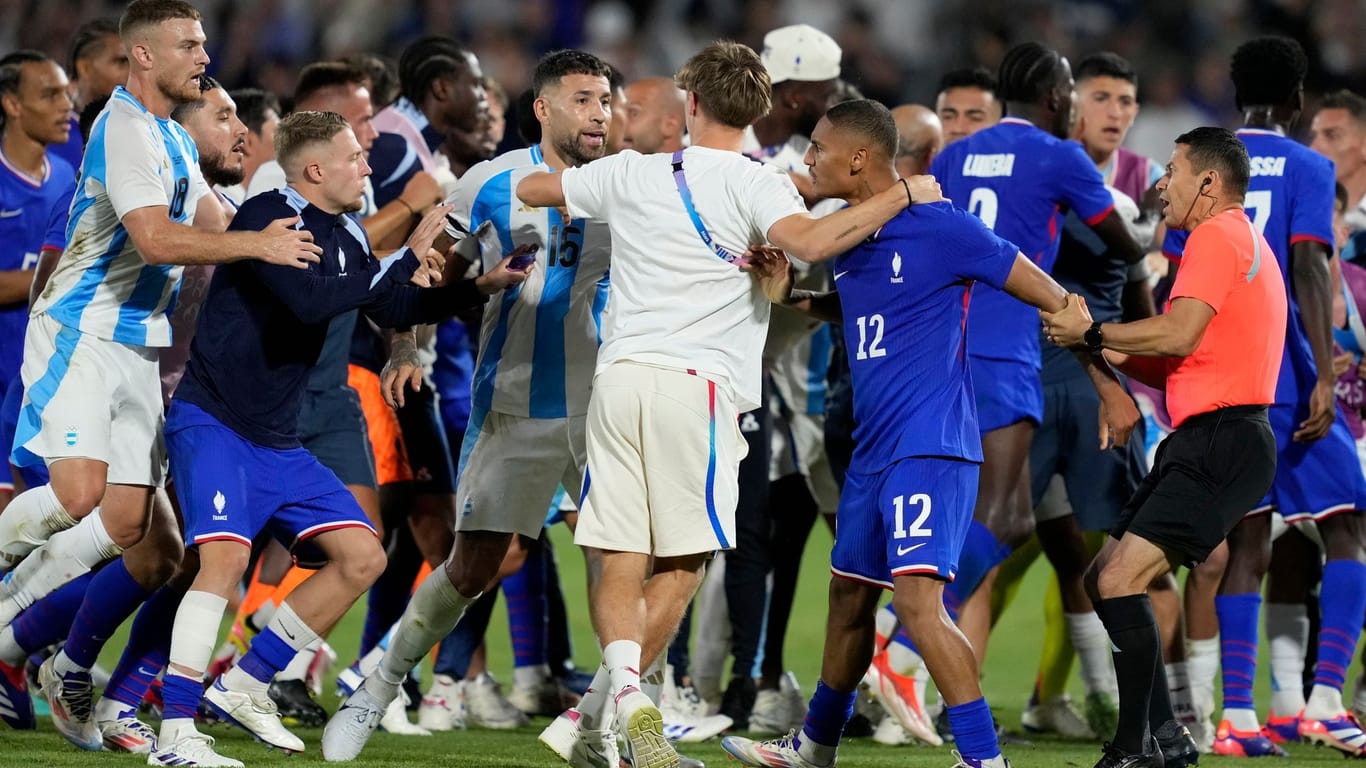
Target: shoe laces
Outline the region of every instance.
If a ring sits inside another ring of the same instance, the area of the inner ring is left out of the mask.
[[[63,676],[61,696],[64,706],[71,717],[79,721],[87,721],[91,718],[93,702],[93,687],[91,678],[87,675],[76,673]]]

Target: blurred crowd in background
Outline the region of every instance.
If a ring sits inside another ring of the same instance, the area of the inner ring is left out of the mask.
[[[512,95],[523,91],[538,55],[560,47],[580,47],[598,54],[622,70],[628,80],[669,73],[706,42],[723,36],[760,48],[764,32],[789,23],[807,22],[831,34],[844,49],[844,76],[868,96],[892,105],[909,102],[931,103],[941,73],[956,67],[979,63],[994,70],[1010,44],[1037,39],[1076,60],[1092,52],[1109,49],[1131,60],[1139,74],[1143,110],[1126,143],[1153,158],[1166,156],[1171,136],[1192,125],[1236,123],[1227,62],[1235,44],[1263,32],[1292,36],[1303,44],[1312,62],[1306,86],[1309,97],[1343,87],[1366,93],[1366,0],[838,0],[294,0],[200,0],[213,61],[208,70],[229,88],[250,85],[287,95],[292,90],[298,70],[308,62],[374,51],[394,57],[411,40],[423,34],[448,34],[470,46],[486,72]],[[117,16],[125,3],[100,0],[0,0],[0,54],[21,47],[38,48],[66,62],[68,41],[80,22],[102,15]]]

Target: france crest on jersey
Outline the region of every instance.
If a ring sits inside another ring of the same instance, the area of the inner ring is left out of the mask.
[[[1251,174],[1244,207],[1253,224],[1260,230],[1275,254],[1286,283],[1289,306],[1286,345],[1277,387],[1277,404],[1296,404],[1307,398],[1317,378],[1317,372],[1291,283],[1291,254],[1294,244],[1305,241],[1318,241],[1333,249],[1332,217],[1335,199],[1335,168],[1331,160],[1274,130],[1243,128],[1236,132],[1249,153]],[[1181,260],[1188,232],[1169,229],[1162,251],[1174,260]]]
[[[0,151],[0,271],[18,271],[35,269],[41,249],[62,248],[65,243],[66,216],[74,189],[75,172],[64,160],[49,154],[44,175],[40,178],[32,177],[17,168]],[[0,305],[0,386],[17,377],[19,371],[29,310],[26,299],[7,305]]]
[[[1007,117],[994,126],[948,145],[933,161],[930,171],[940,182],[944,195],[978,216],[996,235],[1018,245],[1021,252],[1048,273],[1057,257],[1064,210],[1073,210],[1087,225],[1094,225],[1109,215],[1114,203],[1099,171],[1079,143],[1058,138],[1019,118]],[[1000,291],[984,287],[974,291],[972,321],[977,330],[969,335],[968,353],[973,356],[1040,365],[1036,310]]]
[[[966,349],[970,348],[969,305],[976,311],[977,294],[982,287],[1002,289],[1020,249],[990,232],[980,221],[948,202],[917,204],[888,222],[876,235],[834,260],[835,287],[839,293],[853,386],[857,445],[849,470],[869,473],[901,458],[916,456],[952,457],[980,462],[982,457]]]
[[[586,413],[600,338],[602,315],[607,305],[610,238],[607,223],[582,219],[564,220],[556,209],[526,206],[514,194],[519,180],[532,173],[553,170],[545,161],[538,145],[527,149],[516,150],[476,165],[460,179],[452,196],[453,215],[471,236],[462,241],[461,253],[487,271],[521,245],[536,245],[536,268],[525,282],[490,298],[484,313],[479,354],[473,378],[473,407],[530,418],[558,418]]]
[[[141,258],[121,221],[132,210],[156,206],[166,206],[171,221],[191,225],[197,204],[210,190],[200,173],[198,149],[185,129],[173,120],[156,117],[120,85],[94,123],[71,204],[65,250],[47,287],[32,310],[46,313],[64,325],[99,338],[137,346],[166,347],[172,342],[168,313],[173,309],[181,272],[180,266],[148,264]]]

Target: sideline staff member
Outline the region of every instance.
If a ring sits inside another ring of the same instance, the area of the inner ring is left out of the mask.
[[[1200,563],[1269,488],[1276,468],[1275,444],[1266,409],[1273,402],[1286,325],[1287,301],[1283,278],[1271,248],[1246,215],[1242,205],[1249,181],[1249,157],[1235,134],[1220,128],[1199,128],[1179,136],[1165,178],[1158,183],[1167,227],[1191,232],[1166,314],[1130,323],[1093,323],[1080,296],[1070,296],[1066,309],[1040,315],[1051,342],[1066,347],[1085,345],[1142,382],[1165,390],[1175,430],[1159,447],[1154,467],[1137,490],[1087,574],[1085,584],[1112,641],[1121,699],[1117,734],[1097,766],[1142,768],[1164,765],[1152,735],[1164,751],[1184,756],[1185,729],[1173,719],[1161,662],[1159,637],[1145,586],[1176,564]]]

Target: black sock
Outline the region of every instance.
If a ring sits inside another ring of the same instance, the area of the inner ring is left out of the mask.
[[[1147,742],[1151,694],[1160,664],[1160,638],[1149,598],[1145,593],[1100,601],[1096,606],[1097,613],[1105,626],[1116,651],[1113,655],[1120,696],[1118,725],[1113,744],[1128,754],[1143,754]]]
[[[1175,715],[1172,707],[1170,693],[1164,664],[1159,655],[1150,689],[1150,696],[1148,712],[1149,731],[1155,735],[1160,727],[1168,722],[1175,720]]]

